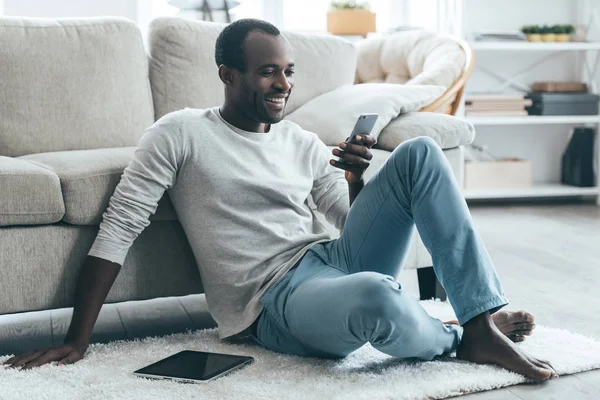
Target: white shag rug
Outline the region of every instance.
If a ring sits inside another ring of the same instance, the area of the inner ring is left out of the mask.
[[[345,399],[440,399],[457,395],[488,390],[526,382],[524,377],[496,366],[476,364],[458,360],[452,355],[427,362],[397,360],[374,349],[368,344],[341,360],[331,360],[282,355],[251,344],[234,345],[220,341],[216,328],[155,338],[91,345],[85,358],[76,364],[59,367],[48,365],[28,371],[0,368],[0,399],[193,399]],[[255,363],[206,384],[185,384],[168,381],[150,380],[133,376],[132,371],[185,349],[248,355],[255,357]],[[518,345],[524,350],[539,358],[551,361],[559,375],[570,374],[600,367],[600,342],[565,330],[537,326],[532,337]],[[431,315],[444,320],[454,319],[454,315],[448,303],[425,301],[421,303]],[[0,362],[5,361],[10,356],[2,356]]]

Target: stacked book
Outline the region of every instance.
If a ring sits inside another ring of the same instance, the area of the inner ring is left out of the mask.
[[[470,94],[465,96],[465,116],[524,116],[529,115],[525,108],[532,105],[532,99],[525,99],[525,94]]]

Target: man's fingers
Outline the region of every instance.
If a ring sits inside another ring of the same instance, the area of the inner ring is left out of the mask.
[[[62,359],[65,356],[65,351],[49,350],[39,357],[25,364],[23,368],[25,370],[33,368],[55,361]]]
[[[8,360],[6,363],[11,368],[16,368],[20,367],[28,362],[37,358],[44,353],[45,350],[40,350],[36,351],[24,354],[23,355],[14,357]]]
[[[345,152],[338,151],[333,154],[343,160],[357,166],[363,166],[363,168],[366,168],[369,164],[369,162],[365,159],[360,156],[353,154]]]
[[[16,356],[14,356],[4,361],[2,364],[5,365],[11,364],[13,360],[14,360],[18,357]]]
[[[75,352],[70,352],[69,354],[59,361],[57,365],[59,366],[71,364],[81,359]]]
[[[362,144],[370,148],[372,146],[376,143],[376,139],[374,136],[365,134],[360,134],[362,135],[358,135],[356,142],[359,144]]]
[[[330,160],[330,164],[338,168],[349,171],[353,171],[355,167],[354,165],[343,163],[338,162],[340,161]]]
[[[340,147],[344,150],[335,149],[331,152],[335,155],[339,155],[337,153],[353,154],[359,156],[359,157],[367,160],[371,160],[373,156],[368,147],[360,144],[340,143]]]

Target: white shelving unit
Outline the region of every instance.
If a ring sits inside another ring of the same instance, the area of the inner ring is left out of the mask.
[[[475,69],[491,80],[492,84],[485,88],[476,87],[476,91],[500,92],[510,88],[525,92],[530,91],[531,71],[542,65],[552,66],[553,58],[560,54],[568,54],[578,61],[578,67],[582,73],[581,80],[586,82],[592,93],[598,93],[598,89],[596,73],[600,65],[600,42],[568,42],[564,43],[552,42],[477,42],[471,41],[470,44],[475,54],[475,60],[484,55],[489,63],[475,64]],[[545,125],[564,126],[565,133],[575,125],[595,125],[597,134],[597,171],[600,171],[600,115],[566,115],[564,116],[493,116],[461,117],[475,125],[476,129],[480,126],[486,127],[486,135],[494,135],[495,143],[501,140],[497,136],[521,126]],[[467,200],[570,197],[575,196],[594,196],[600,206],[600,187],[585,188],[570,186],[552,182],[534,183],[532,188],[498,189],[466,189],[464,195]],[[587,23],[588,29],[593,25],[600,26],[600,2],[590,3],[596,0],[587,0],[587,3],[563,2],[563,6],[572,4],[581,7],[579,23]],[[491,57],[496,57],[500,60],[504,57],[527,53],[522,62],[523,69],[511,72],[502,71],[501,63],[489,62]],[[484,17],[496,19],[495,23],[506,27],[516,28],[516,22],[510,22],[506,19],[509,14],[508,10],[501,16]],[[481,3],[467,0],[465,4],[470,4],[475,8],[484,7]],[[512,10],[527,6],[522,3],[512,2]],[[467,5],[463,10],[463,19],[469,11]],[[530,75],[526,83],[521,82],[521,78]],[[560,15],[554,15],[555,19],[560,20]],[[521,21],[517,23],[522,25],[528,22]],[[497,132],[489,127],[498,127]],[[462,31],[467,35],[473,32]],[[539,0],[537,8],[543,3]],[[479,8],[479,17],[483,16]],[[521,129],[524,135],[529,134]],[[535,14],[530,13],[528,19]],[[582,18],[590,18],[582,22]],[[525,60],[530,64],[525,66]],[[511,144],[506,142],[507,148]]]

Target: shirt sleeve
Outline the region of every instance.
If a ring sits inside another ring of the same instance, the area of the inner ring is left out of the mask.
[[[349,209],[349,197],[348,184],[344,177],[344,171],[331,165],[329,162],[332,156],[327,146],[314,133],[312,158],[313,184],[311,194],[319,212],[324,215],[326,220],[335,226],[341,232],[344,226]]]
[[[129,249],[140,233],[150,224],[149,217],[156,212],[159,201],[167,190],[175,185],[177,173],[181,165],[184,152],[181,131],[181,119],[175,114],[169,114],[158,121],[145,131],[136,148],[133,159],[125,169],[104,213],[97,236],[87,255],[109,260],[122,266]]]

